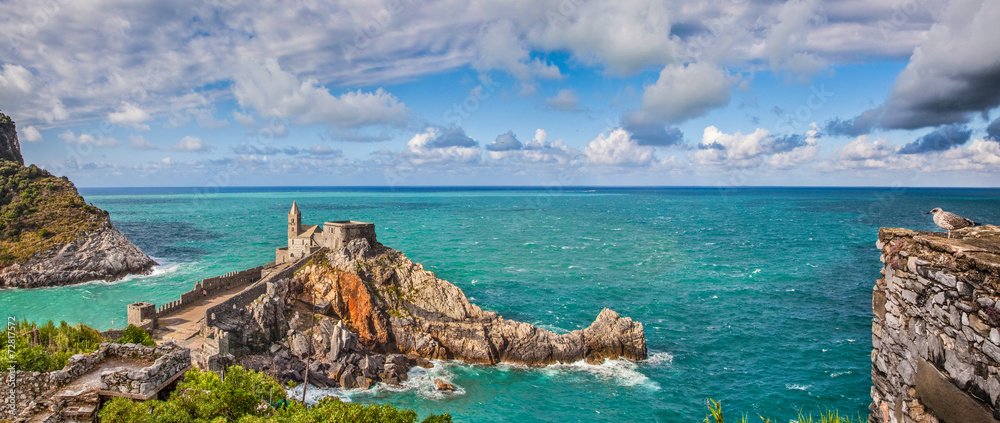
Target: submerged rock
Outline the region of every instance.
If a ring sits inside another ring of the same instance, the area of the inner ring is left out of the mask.
[[[435,388],[440,391],[454,391],[455,387],[451,384],[442,379],[438,378],[434,380]]]

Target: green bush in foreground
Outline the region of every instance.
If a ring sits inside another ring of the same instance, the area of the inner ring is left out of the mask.
[[[335,398],[327,398],[308,408],[296,401],[289,402],[284,390],[278,381],[261,373],[243,369],[239,366],[232,366],[227,370],[224,382],[216,373],[194,369],[189,371],[167,401],[149,401],[140,403],[118,397],[106,404],[99,413],[102,422],[115,423],[135,422],[146,423],[203,422],[233,422],[246,423],[269,422],[305,423],[413,423],[417,421],[417,413],[411,410],[400,410],[388,405],[366,405],[342,402]],[[450,414],[429,416],[422,423],[451,423]]]
[[[147,346],[155,346],[155,343],[150,334],[142,328],[129,324],[127,328],[123,331],[123,335],[118,339],[115,342],[123,344],[128,343],[140,344]]]
[[[46,372],[62,369],[66,364],[69,357],[79,353],[89,353],[97,350],[100,345],[104,341],[97,330],[82,324],[70,325],[63,320],[57,327],[51,320],[41,325],[24,321],[18,321],[10,328],[14,333],[14,356],[12,360],[6,348],[0,349],[0,362],[7,363],[12,361],[14,368],[21,371],[29,371]]]
[[[799,423],[867,423],[867,418],[863,418],[859,416],[855,419],[848,417],[841,417],[837,411],[820,412],[818,420],[814,419],[812,415],[806,416],[800,412],[797,419],[795,421]],[[724,423],[724,419],[721,404],[710,398],[708,401],[708,406],[709,412],[703,423]],[[748,423],[749,419],[745,414],[739,419],[734,421],[738,423]],[[771,423],[772,419],[759,416],[761,420],[766,423]]]

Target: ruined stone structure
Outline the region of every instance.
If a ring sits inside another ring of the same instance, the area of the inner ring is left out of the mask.
[[[154,347],[148,347],[140,345],[104,343],[94,353],[74,355],[63,369],[45,373],[20,371],[0,374],[2,378],[13,390],[10,404],[0,411],[0,420],[25,421],[92,421],[102,397],[124,397],[141,400],[151,399],[180,378],[191,366],[190,350],[170,342]]]
[[[374,224],[365,222],[353,221],[327,221],[322,226],[316,225],[302,225],[302,217],[296,202],[294,202],[288,214],[288,242],[287,247],[277,248],[275,263],[280,264],[297,260],[312,254],[322,248],[333,250],[338,250],[346,246],[351,240],[361,238],[367,239],[371,245],[376,245],[376,238]]]
[[[953,231],[954,239],[946,239],[943,233],[918,232],[902,229],[880,229],[878,242],[884,267],[873,293],[872,403],[869,421],[873,423],[1000,422],[1000,290],[1000,227],[984,226]]]

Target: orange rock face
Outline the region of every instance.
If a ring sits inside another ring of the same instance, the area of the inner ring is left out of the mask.
[[[307,300],[311,298],[313,303],[329,301],[333,310],[348,326],[352,331],[358,334],[359,342],[366,347],[376,351],[385,351],[391,342],[391,333],[388,316],[379,304],[379,300],[356,274],[325,266],[308,266],[302,270],[299,276],[303,282],[304,296]]]

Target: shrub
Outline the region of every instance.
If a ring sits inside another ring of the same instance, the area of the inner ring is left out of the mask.
[[[410,410],[400,410],[388,405],[367,405],[352,403],[344,403],[335,398],[326,398],[310,408],[297,401],[287,402],[285,391],[278,381],[262,373],[246,370],[239,366],[232,366],[227,369],[224,380],[214,373],[195,369],[189,371],[167,401],[150,401],[139,403],[117,398],[107,403],[98,414],[102,422],[116,423],[233,422],[247,423],[268,422],[309,423],[415,423],[417,414]],[[450,414],[429,416],[423,423],[451,423]],[[271,404],[289,404],[276,410]]]
[[[122,336],[114,342],[125,344],[123,343],[130,343],[139,344],[147,346],[154,346],[156,345],[149,333],[142,328],[129,324],[127,328],[124,331]]]
[[[13,327],[15,344],[13,361],[9,359],[6,347],[0,351],[0,362],[12,361],[16,370],[45,372],[63,369],[69,357],[79,353],[88,353],[97,349],[103,340],[98,331],[83,324],[71,325],[63,321],[57,326],[51,321],[41,325],[24,321],[18,321]]]

